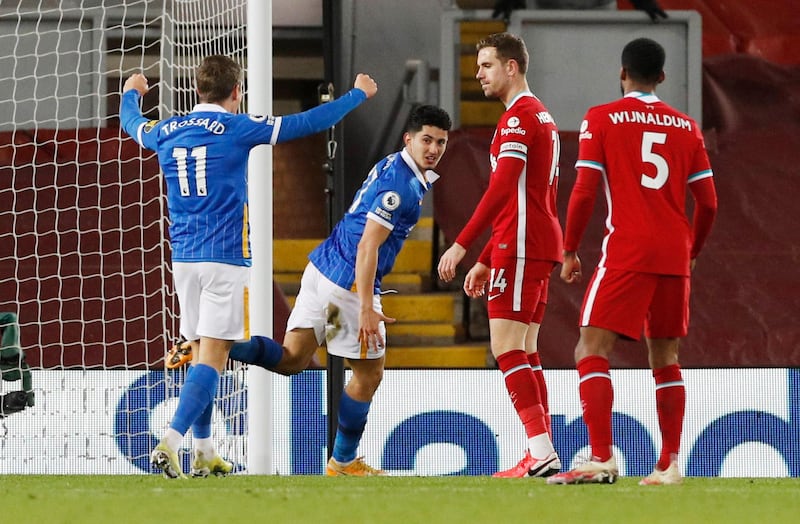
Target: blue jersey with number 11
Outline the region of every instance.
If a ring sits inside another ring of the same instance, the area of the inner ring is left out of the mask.
[[[275,144],[319,132],[331,126],[366,99],[366,94],[359,89],[354,89],[338,99],[305,112],[281,117],[234,114],[215,104],[198,104],[189,114],[160,121],[148,121],[139,110],[139,93],[135,90],[126,91],[122,98],[120,117],[123,129],[143,147],[156,151],[167,188],[167,200],[171,224],[169,228],[173,262],[216,262],[246,266],[250,266],[247,184],[247,167],[250,149],[259,144]]]

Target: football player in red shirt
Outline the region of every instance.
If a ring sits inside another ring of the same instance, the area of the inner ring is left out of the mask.
[[[568,206],[561,278],[569,283],[580,282],[582,274],[577,249],[592,212],[596,192],[601,181],[608,208],[601,257],[586,291],[580,315],[580,338],[574,352],[580,379],[579,392],[593,457],[573,470],[548,478],[548,484],[613,483],[619,473],[612,448],[612,410],[613,392],[608,359],[619,337],[638,340],[644,331],[656,388],[656,405],[663,446],[653,472],[642,480],[642,484],[676,484],[682,482],[677,460],[685,407],[685,392],[678,360],[679,340],[687,334],[689,317],[690,272],[712,226],[718,205],[713,176],[700,128],[694,120],[657,99],[655,87],[664,80],[665,51],[659,43],[641,37],[628,43],[622,51],[621,85],[624,98],[589,109],[580,128],[577,179]],[[687,186],[696,203],[691,224],[685,207]]]
[[[482,232],[491,226],[491,238],[476,263],[465,276],[464,289],[469,297],[487,296],[491,349],[503,374],[508,393],[525,429],[528,441],[524,457],[516,466],[494,475],[500,477],[549,476],[560,471],[561,464],[551,442],[546,386],[537,348],[537,339],[546,304],[549,276],[562,255],[562,232],[556,211],[560,143],[556,124],[545,106],[530,90],[525,76],[528,63],[528,53],[523,39],[508,33],[490,35],[477,44],[477,76],[485,96],[500,99],[507,109],[498,122],[490,147],[491,174],[488,187],[470,219],[453,244],[441,257],[438,266],[439,277],[447,282],[455,278],[455,270],[470,246]]]

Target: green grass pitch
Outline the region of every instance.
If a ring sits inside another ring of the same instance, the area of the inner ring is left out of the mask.
[[[550,522],[669,523],[779,523],[800,521],[800,479],[687,478],[681,486],[639,487],[638,478],[624,477],[611,485],[552,486],[539,479],[494,479],[487,477],[422,477],[330,478],[319,476],[232,476],[225,478],[170,480],[157,476],[128,476],[0,475],[0,514],[3,523],[194,523],[216,522],[367,523],[543,523]]]

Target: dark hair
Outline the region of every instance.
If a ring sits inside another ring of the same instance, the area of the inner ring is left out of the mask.
[[[406,127],[406,131],[410,133],[415,133],[421,130],[424,125],[437,127],[446,131],[450,130],[452,123],[448,113],[444,110],[436,106],[430,105],[422,105],[413,109],[408,119]]]
[[[201,101],[211,103],[221,102],[230,96],[235,86],[242,81],[242,67],[233,60],[223,55],[213,55],[205,58],[197,68],[195,74],[196,87]]]
[[[510,58],[516,61],[522,74],[526,74],[529,60],[529,55],[524,41],[519,37],[513,34],[506,32],[493,34],[479,41],[476,46],[477,51],[487,47],[494,47],[498,58],[505,64]]]
[[[657,83],[661,74],[662,74],[665,61],[665,53],[664,49],[660,44],[653,40],[648,38],[639,38],[630,42],[624,47],[621,57],[621,64],[631,78],[636,81],[651,83]]]

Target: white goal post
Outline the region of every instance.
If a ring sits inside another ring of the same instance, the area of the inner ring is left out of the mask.
[[[35,405],[0,420],[0,473],[148,473],[148,452],[159,439],[173,413],[183,373],[164,370],[163,354],[178,336],[178,304],[173,292],[164,190],[155,154],[139,148],[119,127],[118,109],[121,84],[133,72],[145,72],[152,88],[143,102],[143,112],[154,119],[189,111],[195,102],[192,73],[199,60],[210,53],[230,55],[246,69],[244,110],[266,114],[271,112],[271,0],[214,0],[123,0],[46,2],[21,0],[0,3],[0,69],[0,222],[0,310],[18,314],[22,347],[33,370]],[[221,454],[236,463],[238,472],[270,473],[270,377],[232,365],[221,378],[214,422],[214,437]],[[250,331],[264,335],[272,334],[272,246],[271,148],[261,146],[253,156],[251,199],[254,263]],[[0,393],[20,388],[0,379]],[[248,404],[257,418],[247,421]]]

